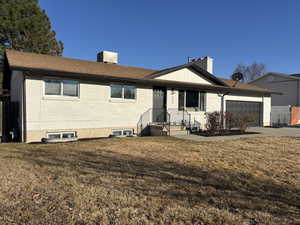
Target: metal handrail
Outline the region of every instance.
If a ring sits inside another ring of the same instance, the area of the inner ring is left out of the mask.
[[[157,123],[163,126],[164,129],[165,127],[169,136],[171,132],[171,125],[177,125],[181,126],[181,129],[190,129],[192,125],[191,122],[191,114],[185,110],[181,110],[173,108],[165,109],[160,109],[150,108],[141,115],[137,124],[137,133],[138,135],[142,135],[143,131],[147,132],[147,127],[152,123]],[[156,119],[154,118],[156,114],[154,114],[154,110],[159,110]],[[161,120],[162,118],[162,121],[158,121]]]
[[[171,116],[170,123],[173,125],[178,125],[182,126],[182,128],[186,127],[190,127],[191,125],[191,114],[185,110],[180,110],[176,108],[171,108],[169,109],[168,110],[168,114],[169,112]]]

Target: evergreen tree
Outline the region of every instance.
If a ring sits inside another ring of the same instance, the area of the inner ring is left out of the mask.
[[[38,0],[0,0],[0,56],[2,56],[6,48],[29,52],[53,55],[61,55],[63,51],[63,43],[56,40],[56,34],[54,30],[52,30],[50,21],[44,10],[42,10],[39,6]]]

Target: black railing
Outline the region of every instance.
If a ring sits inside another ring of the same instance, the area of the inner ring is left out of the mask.
[[[160,125],[167,130],[168,135],[170,135],[170,129],[171,125],[174,126],[181,126],[181,129],[185,129],[190,130],[194,126],[191,120],[191,114],[189,113],[185,110],[179,110],[174,108],[168,109],[154,108],[150,108],[140,116],[137,126],[137,134],[141,136],[145,136],[150,135],[149,125],[153,124]]]
[[[170,123],[171,125],[182,126],[182,128],[190,127],[191,125],[191,114],[189,113],[185,110],[179,110],[175,108],[170,108],[172,109],[168,109],[168,113],[170,114]]]
[[[170,115],[166,109],[156,108],[150,108],[140,116],[137,126],[137,134],[140,136],[146,136],[150,134],[149,125],[153,124],[160,125],[161,125],[164,130],[164,127],[167,131],[167,134],[170,135]]]

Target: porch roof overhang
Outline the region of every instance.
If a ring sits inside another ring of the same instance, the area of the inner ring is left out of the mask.
[[[207,91],[218,93],[245,94],[260,95],[265,95],[276,94],[281,95],[282,93],[272,91],[264,89],[258,90],[246,89],[234,87],[225,86],[217,85],[199,84],[195,83],[183,82],[163,80],[148,78],[142,78],[119,77],[104,75],[99,75],[83,73],[78,73],[61,71],[45,69],[17,67],[11,67],[12,70],[17,70],[24,71],[26,75],[31,76],[48,76],[64,78],[74,79],[97,82],[103,82],[101,83],[110,82],[119,82],[131,84],[136,84],[148,86],[164,86],[169,88],[188,89]]]

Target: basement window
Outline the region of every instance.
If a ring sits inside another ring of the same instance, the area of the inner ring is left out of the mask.
[[[61,134],[59,133],[48,133],[47,136],[47,138],[52,140],[53,139],[61,139]]]
[[[47,139],[52,139],[50,140],[59,139],[67,139],[76,138],[76,132],[58,132],[56,133],[47,133]]]
[[[180,90],[179,93],[178,102],[178,106],[179,110],[198,111],[206,111],[206,92],[202,92],[190,90]]]
[[[115,85],[111,85],[111,98],[128,99],[136,99],[136,88],[135,86],[125,85],[117,85],[113,84]]]
[[[133,135],[133,130],[131,129],[126,129],[122,130],[113,130],[112,133],[114,136],[129,136]]]

